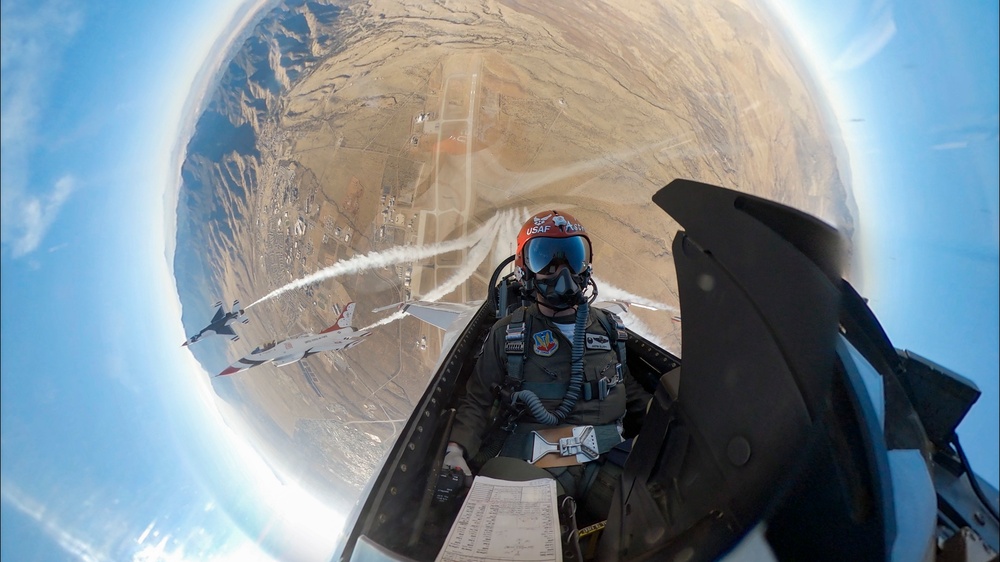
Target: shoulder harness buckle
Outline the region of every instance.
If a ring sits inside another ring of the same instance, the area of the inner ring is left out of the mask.
[[[613,323],[614,328],[617,333],[616,336],[616,340],[619,342],[624,342],[628,340],[628,335],[624,325],[622,321],[618,315],[610,311],[606,311],[610,317]]]
[[[512,322],[506,326],[505,345],[505,352],[508,354],[523,354],[525,347],[525,322]]]

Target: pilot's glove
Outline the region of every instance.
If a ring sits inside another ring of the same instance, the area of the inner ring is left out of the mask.
[[[452,469],[456,468],[461,469],[464,474],[468,476],[473,475],[464,457],[464,448],[460,445],[454,442],[449,442],[446,450],[446,454],[443,461],[443,467],[447,469]]]

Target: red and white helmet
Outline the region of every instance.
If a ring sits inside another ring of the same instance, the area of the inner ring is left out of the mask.
[[[515,273],[523,281],[530,281],[536,274],[544,272],[565,263],[574,275],[586,275],[589,279],[589,272],[592,256],[591,242],[582,224],[569,214],[553,210],[538,213],[526,221],[519,231],[515,259]]]

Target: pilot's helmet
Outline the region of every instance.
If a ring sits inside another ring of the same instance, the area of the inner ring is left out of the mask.
[[[537,213],[526,221],[519,231],[515,259],[515,274],[524,284],[526,291],[536,291],[536,275],[554,273],[559,266],[565,264],[570,273],[582,291],[590,280],[592,253],[591,242],[582,224],[570,214],[558,211],[551,210]]]

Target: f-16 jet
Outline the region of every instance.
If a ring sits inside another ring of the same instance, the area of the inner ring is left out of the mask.
[[[846,242],[827,223],[791,208],[750,195],[688,180],[675,180],[655,194],[651,201],[681,225],[671,246],[683,323],[682,355],[676,355],[626,327],[618,335],[631,376],[655,396],[630,437],[606,454],[603,466],[616,465],[620,475],[608,478],[601,493],[611,498],[607,514],[558,508],[558,524],[549,523],[567,560],[777,560],[866,558],[871,560],[996,559],[1000,538],[996,488],[975,474],[959,443],[956,428],[982,393],[973,382],[908,350],[896,348],[861,295],[841,276]],[[413,301],[393,306],[444,331],[439,360],[423,394],[348,518],[336,560],[431,561],[461,542],[451,532],[544,541],[546,533],[531,534],[518,516],[499,516],[488,525],[461,515],[471,502],[502,510],[501,504],[462,492],[472,479],[443,466],[456,412],[494,322],[528,303],[525,288],[513,274],[502,275],[512,256],[498,265],[479,304]],[[536,418],[528,408],[498,408],[492,432],[516,432]],[[547,455],[576,456],[587,433],[573,434]],[[525,356],[525,339],[507,331],[507,357]],[[494,450],[466,459],[475,478]],[[595,303],[591,306],[620,313],[622,302]]]
[[[362,339],[371,334],[371,330],[359,332],[351,325],[356,304],[352,301],[344,309],[335,323],[318,334],[307,332],[282,341],[274,341],[258,347],[248,355],[240,359],[216,376],[223,376],[233,374],[270,362],[280,367],[294,363],[320,352],[348,349],[361,343]]]
[[[199,342],[205,335],[222,335],[231,336],[231,341],[238,341],[239,337],[230,326],[233,322],[239,321],[245,324],[249,323],[249,319],[245,317],[245,310],[240,308],[239,299],[233,301],[233,306],[231,311],[227,313],[223,311],[223,305],[222,301],[216,302],[215,306],[217,309],[209,325],[182,343],[182,347]]]

